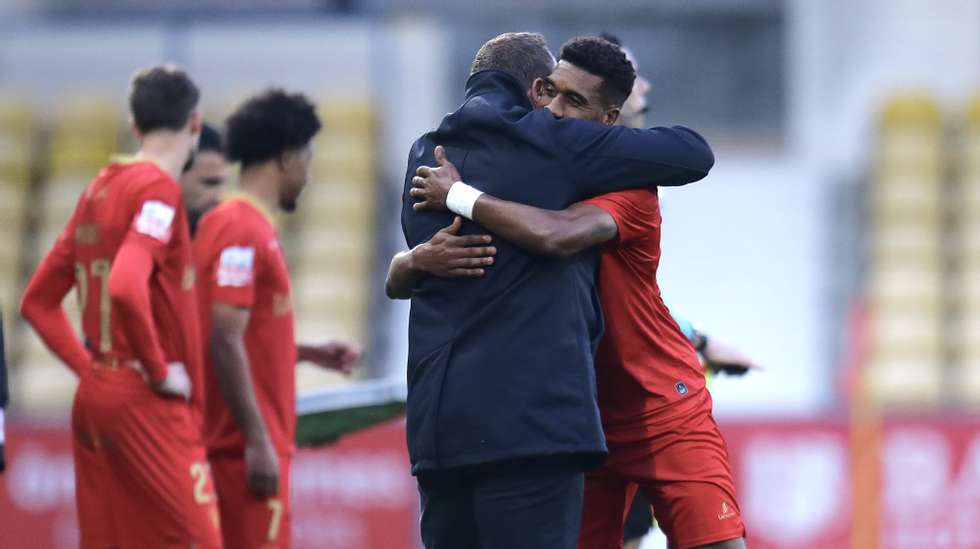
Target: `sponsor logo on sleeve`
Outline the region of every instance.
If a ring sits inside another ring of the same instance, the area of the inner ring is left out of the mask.
[[[165,243],[169,241],[171,234],[172,223],[175,215],[175,209],[171,206],[163,202],[155,200],[149,200],[144,202],[141,210],[134,223],[134,227],[137,232],[144,234]]]
[[[220,255],[217,273],[217,285],[224,287],[245,287],[251,284],[253,277],[254,255],[255,251],[254,247],[231,246],[223,249]]]

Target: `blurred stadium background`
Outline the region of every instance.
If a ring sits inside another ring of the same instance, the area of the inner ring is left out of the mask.
[[[715,147],[718,164],[707,181],[666,194],[661,283],[670,306],[750,353],[766,370],[714,383],[715,412],[731,447],[750,544],[753,548],[980,548],[980,166],[980,3],[975,0],[558,0],[477,2],[464,0],[1,0],[0,7],[0,298],[8,339],[12,407],[8,414],[8,470],[0,479],[0,548],[77,546],[66,419],[75,382],[16,316],[16,305],[26,279],[65,222],[81,189],[115,150],[130,150],[124,96],[128,78],[139,66],[169,60],[185,66],[202,88],[205,119],[219,124],[239,99],[270,84],[304,92],[317,99],[327,127],[316,143],[314,179],[283,233],[294,279],[299,334],[306,339],[348,336],[364,343],[368,354],[354,378],[402,378],[405,371],[407,304],[385,301],[381,284],[389,255],[404,246],[397,220],[406,149],[414,139],[457,105],[472,54],[489,37],[508,30],[540,30],[555,50],[570,36],[614,32],[632,49],[651,84],[651,124],[681,123],[701,130]],[[299,454],[294,469],[295,547],[393,549],[416,547],[416,493],[407,466],[403,427],[396,421]],[[300,390],[350,383],[342,377],[301,367]]]

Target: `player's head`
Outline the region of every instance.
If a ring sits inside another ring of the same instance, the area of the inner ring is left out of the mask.
[[[240,162],[243,171],[263,166],[275,173],[278,179],[279,206],[286,211],[295,211],[296,202],[306,183],[312,158],[311,140],[322,127],[314,106],[303,94],[292,94],[279,89],[271,89],[249,99],[236,110],[227,121],[226,137],[227,141],[226,152],[228,159],[233,162]]]
[[[629,95],[635,79],[635,71],[620,47],[599,37],[579,37],[568,41],[562,48],[558,63],[551,74],[536,81],[531,91],[532,100],[539,106],[545,105],[558,117],[566,117],[596,121],[608,125],[615,123],[624,102]]]
[[[220,133],[212,126],[205,123],[202,127],[197,149],[181,178],[182,190],[192,228],[196,225],[197,220],[209,209],[217,204],[226,176],[226,162]]]
[[[602,33],[601,37],[621,47],[624,53],[633,65],[636,76],[630,95],[623,104],[618,121],[620,125],[636,128],[646,127],[646,114],[649,109],[647,96],[651,89],[651,83],[640,72],[636,58],[631,49],[623,45],[619,38],[609,33]]]
[[[141,139],[156,133],[177,133],[188,145],[188,156],[195,146],[200,129],[200,117],[197,111],[200,94],[196,85],[186,73],[172,65],[159,65],[142,69],[135,74],[131,81],[128,99],[131,117],[131,123],[134,133]]]
[[[525,32],[511,32],[499,35],[486,42],[477,53],[472,64],[470,75],[486,70],[498,70],[508,73],[516,79],[523,89],[528,90],[529,98],[532,85],[537,79],[545,77],[555,68],[555,60],[542,34]]]

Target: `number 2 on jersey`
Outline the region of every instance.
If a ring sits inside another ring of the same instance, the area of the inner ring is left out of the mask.
[[[109,294],[109,276],[111,269],[111,262],[106,259],[94,259],[87,270],[85,263],[80,262],[76,263],[75,268],[78,292],[79,305],[84,314],[90,293],[89,282],[89,277],[97,277],[101,279],[99,298],[99,313],[100,323],[99,352],[104,354],[112,351],[111,316],[111,302]]]

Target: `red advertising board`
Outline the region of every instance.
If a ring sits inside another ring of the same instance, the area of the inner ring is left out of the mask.
[[[728,443],[749,544],[754,549],[824,549],[849,547],[850,517],[850,461],[847,429],[843,423],[823,422],[785,422],[781,423],[721,423],[721,429]]]
[[[861,502],[854,503],[851,434],[845,421],[797,421],[722,422],[722,428],[729,445],[750,546],[754,549],[822,549],[851,547],[851,512]],[[408,549],[417,547],[417,492],[408,468],[403,422],[394,422],[344,438],[334,446],[297,452],[293,470],[294,548],[321,548]],[[882,424],[873,448],[879,455],[880,492],[877,496],[879,547],[890,549],[980,549],[980,419],[890,418]],[[13,424],[8,431],[8,471],[0,479],[0,548],[60,549],[77,546],[71,459],[67,429]]]
[[[317,449],[302,449],[297,452],[292,471],[293,536],[295,548],[347,549],[352,548],[414,549],[417,538],[417,491],[409,470],[403,421],[396,421],[343,438],[337,444]],[[0,478],[0,549],[62,549],[79,547],[75,509],[72,460],[67,426],[51,427],[13,423],[8,425],[7,455],[9,468]]]
[[[855,505],[872,505],[877,509],[878,547],[892,549],[980,549],[980,418],[885,418],[873,443],[878,456],[879,491],[875,502],[857,502],[853,499],[852,438],[845,422],[730,423],[721,425],[730,447],[744,516],[752,549],[818,549],[851,547],[851,517]],[[866,441],[856,440],[854,446]]]

